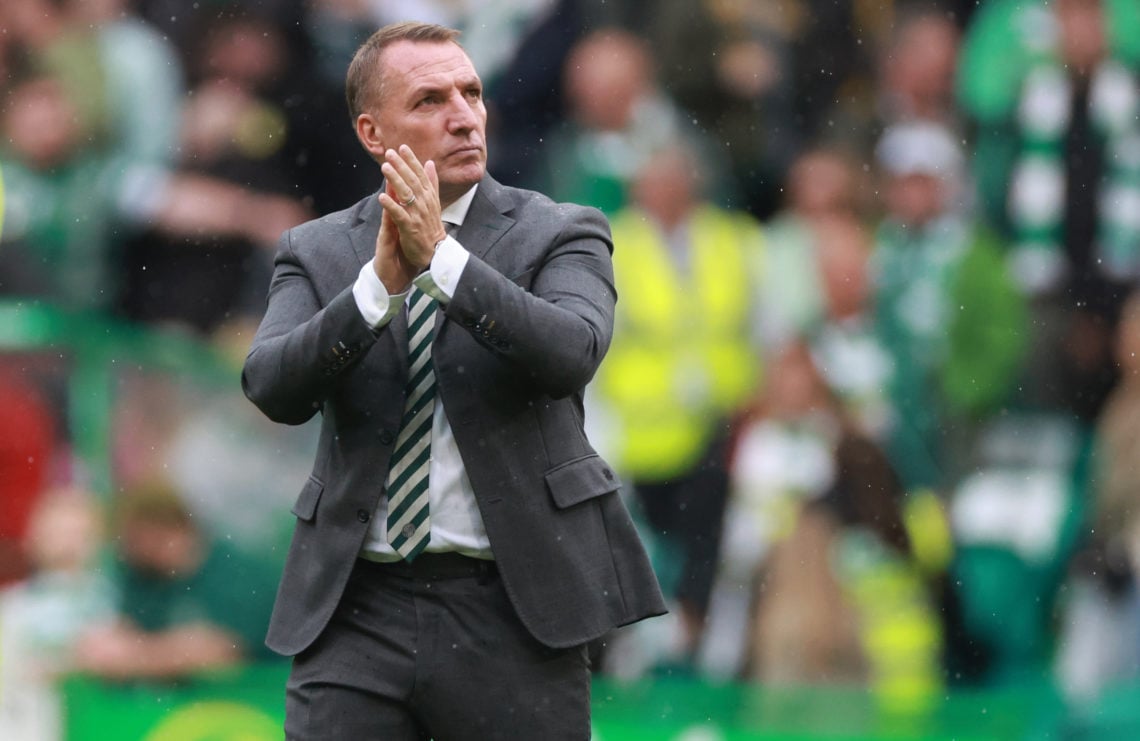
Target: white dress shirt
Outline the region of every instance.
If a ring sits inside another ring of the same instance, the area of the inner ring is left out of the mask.
[[[493,557],[479,509],[440,397],[437,394],[433,417],[429,481],[430,541],[426,552],[452,551],[469,556],[488,559]],[[417,287],[445,306],[450,299],[467,263],[469,252],[450,234],[438,246],[429,268],[414,280]],[[365,321],[375,329],[385,326],[404,307],[408,292],[389,295],[375,272],[372,260],[361,269],[353,288],[355,301]],[[401,558],[387,541],[387,497],[380,498],[361,552],[361,557],[379,561],[395,561]],[[477,185],[441,212],[442,220],[449,224],[462,225],[476,191]]]

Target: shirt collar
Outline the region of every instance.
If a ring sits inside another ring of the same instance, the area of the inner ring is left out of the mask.
[[[478,186],[478,182],[465,193],[447,207],[442,210],[441,217],[442,221],[458,225],[462,225],[473,200]]]

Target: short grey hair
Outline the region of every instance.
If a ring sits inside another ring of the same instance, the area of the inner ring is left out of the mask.
[[[407,41],[427,43],[458,43],[459,31],[437,24],[409,21],[387,25],[376,31],[359,47],[349,65],[346,77],[345,94],[352,123],[366,108],[380,98],[382,92],[383,78],[378,67],[383,51],[389,46],[400,41]]]

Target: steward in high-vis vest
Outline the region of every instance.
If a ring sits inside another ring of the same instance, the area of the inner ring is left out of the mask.
[[[663,481],[688,471],[700,460],[719,426],[749,398],[759,379],[760,366],[751,323],[755,294],[755,264],[761,244],[760,229],[750,216],[700,204],[689,214],[684,236],[687,242],[678,249],[669,244],[660,227],[643,211],[629,208],[612,218],[615,275],[620,302],[612,345],[599,373],[599,389],[621,429],[616,438],[616,466],[633,480]]]
[[[726,450],[728,422],[750,398],[760,374],[754,317],[762,237],[758,223],[749,215],[720,208],[698,198],[697,173],[703,163],[683,144],[676,144],[652,157],[632,184],[633,205],[612,217],[615,280],[619,297],[612,343],[594,385],[594,398],[603,405],[613,443],[607,453],[636,494],[641,511],[657,539],[658,571],[679,608],[688,649],[696,647],[715,575],[728,485]]]

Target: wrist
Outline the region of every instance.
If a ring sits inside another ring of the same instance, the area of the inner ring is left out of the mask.
[[[401,293],[407,290],[413,279],[418,273],[411,265],[401,265],[388,260],[375,259],[372,264],[378,279],[390,295]]]
[[[428,265],[429,267],[440,247],[444,242],[448,236],[445,232],[441,237],[436,240],[432,247],[431,252],[429,259]]]

